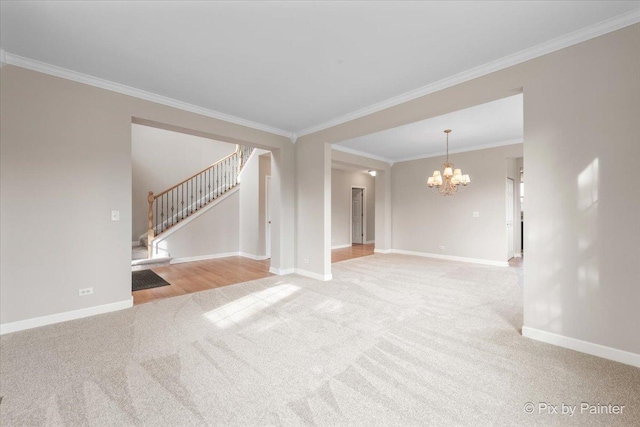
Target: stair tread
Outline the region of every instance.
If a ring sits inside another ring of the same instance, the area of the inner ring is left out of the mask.
[[[147,259],[148,255],[148,251],[146,247],[140,245],[132,247],[132,261],[134,260]]]

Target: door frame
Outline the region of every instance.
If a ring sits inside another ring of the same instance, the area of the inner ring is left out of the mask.
[[[350,200],[349,207],[350,205],[349,226],[349,240],[351,245],[353,245],[353,189],[362,189],[363,198],[362,199],[362,206],[363,218],[362,225],[363,231],[362,240],[362,244],[366,244],[367,240],[367,228],[366,199],[366,187],[362,186],[356,186],[352,185],[350,191]]]
[[[270,219],[271,215],[270,200],[270,193],[271,175],[265,175],[265,200],[264,198],[265,206],[265,219],[264,217],[265,225],[265,254],[267,259],[271,259],[271,236]]]
[[[512,205],[511,214],[512,218],[511,225],[511,235],[510,237],[507,228],[507,259],[510,260],[515,257],[517,250],[515,243],[515,229],[514,229],[516,218],[516,194],[515,179],[507,177],[506,182],[507,191],[509,187],[509,183],[511,183],[511,192],[510,196],[505,190],[506,197],[512,197]],[[513,247],[513,255],[508,251],[511,244]],[[505,200],[507,207],[508,208],[508,200]],[[505,226],[506,226],[508,221],[505,221]],[[505,209],[505,213],[509,210]],[[511,240],[511,242],[508,241]]]

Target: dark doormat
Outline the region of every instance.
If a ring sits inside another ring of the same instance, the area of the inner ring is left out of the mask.
[[[151,270],[132,271],[132,291],[136,291],[141,290],[171,285],[161,277],[155,273]]]

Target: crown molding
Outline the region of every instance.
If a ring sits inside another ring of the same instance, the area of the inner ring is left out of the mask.
[[[352,112],[328,121],[296,132],[298,138],[360,118],[435,92],[475,79],[556,51],[623,28],[640,22],[640,8],[628,12],[537,45],[474,68],[465,71],[422,87]]]
[[[419,88],[299,131],[295,133],[205,108],[96,77],[16,55],[0,49],[0,65],[8,64],[40,72],[142,99],[251,128],[286,137],[294,144],[300,137],[351,121],[444,89],[460,84],[562,49],[640,22],[640,7],[631,11],[540,44],[516,53],[468,70]],[[377,158],[366,153],[354,152],[356,154],[392,163],[389,159]]]
[[[20,56],[1,50],[0,55],[2,65],[7,64],[35,71],[111,91],[190,112],[221,120],[288,138],[294,141],[295,134],[288,131],[266,125],[184,102],[171,98],[117,83],[100,78]]]
[[[413,156],[399,159],[391,159],[365,152],[338,145],[333,143],[332,149],[364,157],[381,161],[388,163],[392,166],[398,163],[410,161],[445,156],[447,152],[443,151],[424,155]],[[519,144],[523,143],[522,138],[507,140],[460,149],[454,150],[450,150],[448,154],[455,154],[476,151],[486,149]]]
[[[390,159],[380,156],[375,155],[370,153],[364,152],[346,147],[335,144],[331,145],[332,150],[333,149],[347,153],[357,155],[363,157],[388,163],[388,164],[393,165],[394,161]]]
[[[491,143],[465,148],[454,150],[449,150],[449,154],[457,154],[461,153],[477,151],[487,149],[519,144],[523,143],[522,138],[507,140]],[[445,156],[447,151],[439,151],[439,152],[426,155],[421,155],[404,158],[396,160],[393,160],[394,164],[409,161],[418,160],[437,157]]]

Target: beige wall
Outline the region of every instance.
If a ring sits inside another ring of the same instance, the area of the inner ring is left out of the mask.
[[[241,174],[240,205],[239,248],[240,252],[258,256],[259,196],[259,153],[254,151],[243,169]]]
[[[300,138],[298,143],[314,144],[332,143],[432,117],[524,92],[524,164],[526,176],[524,327],[565,337],[562,345],[575,345],[574,339],[640,355],[640,339],[636,331],[640,325],[640,286],[639,242],[640,238],[640,185],[625,186],[640,162],[640,34],[640,23],[558,51],[416,99],[388,109]]]
[[[0,137],[0,208],[1,262],[0,273],[0,320],[1,324],[131,300],[130,246],[132,233],[131,222],[132,204],[131,123],[162,123],[172,130],[186,131],[212,139],[290,152],[293,146],[288,139],[268,133],[13,66],[7,65],[0,69],[1,118]],[[274,219],[277,227],[290,231],[287,224],[280,226],[281,220],[293,217],[292,182],[284,184],[282,208]],[[281,244],[278,262],[292,262],[294,248],[292,241]],[[78,297],[78,288],[94,287],[93,295]],[[110,221],[111,210],[120,210],[120,222]],[[277,164],[290,178],[290,166]],[[276,264],[276,268],[286,268],[287,264]],[[278,162],[289,159],[279,155]]]
[[[633,179],[640,157],[640,23],[623,29],[405,103],[298,139],[295,147],[283,137],[11,66],[1,67],[0,76],[2,123],[0,136],[1,172],[1,323],[9,322],[130,299],[129,244],[131,233],[131,123],[155,122],[218,140],[273,150],[272,176],[279,180],[274,193],[274,231],[279,238],[271,264],[282,271],[297,266],[324,275],[330,274],[331,217],[329,144],[409,123],[524,92],[526,199],[527,212],[524,327],[639,354],[640,296],[640,249],[640,185],[620,185]],[[391,169],[381,169],[376,179],[376,248],[391,247]],[[95,295],[79,298],[76,290],[86,286],[90,276]],[[110,222],[110,210],[121,210],[121,222]],[[34,191],[39,197],[24,197]]]
[[[328,278],[331,273],[331,155],[330,146],[326,144],[296,143],[296,231],[295,235],[296,243],[296,268],[320,277]]]
[[[240,252],[255,257],[266,256],[264,219],[265,177],[270,171],[270,153],[260,150],[255,150],[247,163],[244,167],[241,176],[240,203]]]
[[[271,175],[271,153],[266,153],[259,156],[259,190],[258,194],[259,198],[258,233],[258,256],[267,255],[268,252],[266,246],[267,206],[266,194],[267,176]]]
[[[636,172],[640,161],[640,26],[639,24],[538,59],[535,72],[524,87],[526,199],[526,252],[524,325],[529,327],[640,354],[640,245],[640,188]]]
[[[147,233],[148,221],[148,192],[152,191],[156,194],[170,187],[204,169],[235,151],[236,145],[191,135],[136,124],[132,124],[131,133],[132,148],[131,152],[132,162],[132,241],[137,241],[142,235]]]
[[[452,197],[446,197],[433,192],[426,185],[426,178],[436,169],[440,170],[445,160],[444,156],[397,163],[392,167],[393,249],[502,262],[507,262],[506,205],[506,193],[507,159],[522,156],[523,144],[507,146],[454,154],[449,159],[471,177],[472,183]],[[479,217],[473,218],[473,212],[479,212]],[[439,246],[445,247],[442,251]]]
[[[375,203],[374,212],[375,222],[374,226],[375,246],[375,251],[387,251],[391,249],[391,165],[385,162],[333,149],[331,151],[332,163],[345,166],[360,168],[368,170],[376,170],[377,174],[374,180],[374,193]]]
[[[166,235],[160,235],[157,241],[159,256],[170,256],[175,259],[171,262],[197,257],[235,253],[239,252],[239,240],[240,194],[242,190],[241,185],[239,191],[235,191],[231,194],[210,205],[190,221],[177,226]]]
[[[295,256],[296,198],[296,190],[295,181],[296,168],[295,145],[286,143],[280,150],[272,150],[271,165],[272,186],[271,191],[271,216],[272,220],[271,229],[271,272],[278,274],[294,271],[295,266]]]
[[[382,252],[386,252],[392,249],[392,203],[391,184],[392,173],[391,169],[386,169],[378,172],[375,178],[375,196],[376,200],[375,211],[375,216],[376,220],[375,227],[375,234],[376,238],[375,247],[375,251]]]
[[[331,174],[331,195],[332,199],[331,208],[331,225],[332,247],[338,246],[351,245],[351,191],[352,187],[361,187],[365,188],[366,216],[366,228],[365,237],[367,241],[375,241],[375,179],[367,173],[360,171],[352,171],[348,170],[332,169]]]

